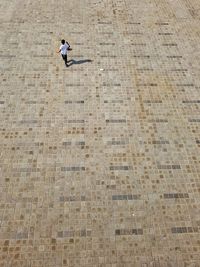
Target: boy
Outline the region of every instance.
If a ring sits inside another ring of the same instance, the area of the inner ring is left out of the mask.
[[[70,66],[66,63],[68,62],[67,59],[67,51],[72,49],[70,47],[70,46],[68,42],[65,42],[64,38],[62,41],[61,39],[61,45],[59,51],[57,52],[62,54],[61,55],[62,57],[65,62],[66,67]]]

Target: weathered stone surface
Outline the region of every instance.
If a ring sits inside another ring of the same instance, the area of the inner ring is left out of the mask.
[[[1,42],[0,141],[0,267],[175,267],[196,267],[200,266],[200,73],[200,30],[200,2],[196,0],[80,0],[31,0],[1,0],[0,11]],[[62,38],[66,38],[74,49],[69,52],[70,67],[66,68],[62,59],[56,52]]]

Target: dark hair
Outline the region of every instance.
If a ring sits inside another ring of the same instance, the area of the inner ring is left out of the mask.
[[[65,40],[63,39],[62,38],[61,42],[64,46],[65,43]]]

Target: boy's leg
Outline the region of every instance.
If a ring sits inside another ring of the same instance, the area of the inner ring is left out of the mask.
[[[65,64],[68,68],[67,59],[67,53],[65,56]]]
[[[63,60],[65,61],[65,65],[68,66],[67,63],[67,55],[62,55]]]

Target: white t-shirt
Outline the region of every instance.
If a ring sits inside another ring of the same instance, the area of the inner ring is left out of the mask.
[[[63,46],[63,43],[60,47],[61,52],[60,50],[60,52],[62,55],[66,55],[67,53],[67,51],[69,47],[69,45],[65,43]]]

